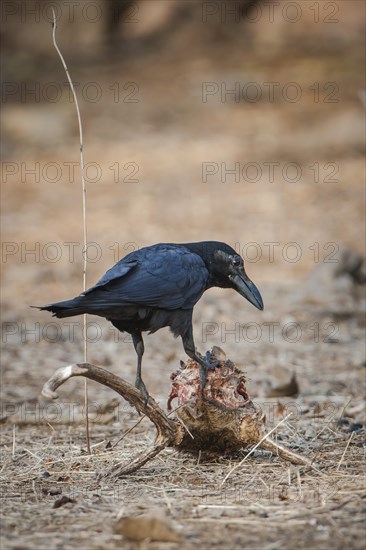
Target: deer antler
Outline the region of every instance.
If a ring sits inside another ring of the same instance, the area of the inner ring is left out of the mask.
[[[150,395],[147,405],[141,392],[120,377],[98,366],[88,363],[75,364],[60,368],[54,374],[44,385],[42,393],[45,397],[54,399],[58,397],[56,390],[69,379],[76,376],[82,376],[100,383],[114,390],[139,411],[149,417],[157,429],[157,435],[153,446],[136,457],[126,465],[120,463],[116,465],[107,473],[116,476],[126,475],[136,471],[168,446],[187,452],[196,453],[201,449],[209,453],[233,452],[254,444],[270,451],[274,454],[295,464],[311,466],[310,461],[276,443],[267,436],[264,429],[264,417],[254,406],[248,397],[244,383],[244,377],[232,363],[223,359],[217,368],[209,373],[208,382],[204,390],[204,395],[194,391],[195,385],[198,379],[198,365],[192,361],[175,374],[170,402],[176,396],[182,400],[177,411],[177,420],[170,419]],[[192,395],[195,402],[192,406]],[[232,405],[237,402],[236,408]]]

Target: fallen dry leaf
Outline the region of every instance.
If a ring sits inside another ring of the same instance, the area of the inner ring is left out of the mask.
[[[74,503],[77,501],[65,495],[64,495],[62,496],[54,502],[53,508],[59,508],[69,503]]]
[[[120,534],[129,539],[139,541],[147,539],[152,541],[171,542],[178,542],[182,540],[181,536],[175,529],[172,522],[168,518],[157,515],[144,515],[136,517],[123,517],[115,524],[114,529],[116,533]]]
[[[299,387],[296,376],[295,372],[291,372],[287,367],[276,366],[269,375],[267,381],[269,386],[265,390],[265,396],[268,397],[294,396],[299,393]]]

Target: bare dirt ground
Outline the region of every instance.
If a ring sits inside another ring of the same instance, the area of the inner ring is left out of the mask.
[[[364,291],[347,272],[338,273],[344,248],[364,255],[363,3],[338,1],[337,24],[313,23],[303,4],[303,17],[296,23],[259,21],[232,34],[220,23],[214,39],[198,25],[184,26],[159,46],[153,40],[136,49],[125,44],[120,50],[70,51],[71,36],[64,42],[73,79],[79,82],[85,134],[85,157],[89,165],[88,214],[90,253],[87,278],[91,285],[113,262],[133,248],[159,242],[225,240],[244,255],[248,273],[260,288],[266,308],[258,312],[232,291],[209,291],[196,307],[194,321],[196,345],[202,352],[218,344],[247,375],[250,397],[265,411],[269,430],[293,412],[275,433],[278,440],[317,463],[317,470],[293,466],[258,449],[223,483],[225,476],[246,454],[206,461],[167,450],[130,477],[114,480],[102,476],[113,463],[127,461],[153,442],[155,429],[145,419],[120,441],[121,435],[140,419],[135,411],[109,390],[89,381],[92,456],[86,453],[83,400],[84,382],[75,378],[61,388],[59,401],[48,402],[39,396],[44,383],[58,367],[83,360],[82,318],[55,321],[46,313],[28,308],[77,295],[82,289],[82,239],[81,192],[77,168],[78,140],[74,109],[64,85],[60,99],[50,102],[51,84],[67,80],[50,44],[41,54],[14,35],[8,53],[7,82],[40,86],[39,101],[18,91],[6,101],[3,117],[2,237],[3,241],[2,314],[2,549],[120,548],[163,549],[187,548],[316,549],[364,548],[365,538],[365,396]],[[184,356],[181,344],[165,330],[146,338],[143,378],[151,394],[165,407],[171,384],[169,377]],[[103,320],[89,317],[89,360],[133,382],[135,373],[135,355],[129,338],[118,334]],[[132,541],[113,531],[117,518],[154,512],[171,519],[183,538],[178,542]],[[295,397],[285,387],[273,397],[269,385],[281,386],[283,371],[295,374],[299,390]],[[224,95],[238,83],[241,96]],[[250,94],[259,89],[263,95],[254,101]],[[72,500],[58,507],[63,495]],[[36,24],[26,30],[37,34]]]

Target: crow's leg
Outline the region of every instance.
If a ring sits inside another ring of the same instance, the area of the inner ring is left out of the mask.
[[[185,351],[190,358],[195,361],[199,364],[200,384],[201,389],[203,389],[205,385],[207,378],[207,373],[208,369],[215,369],[219,362],[219,361],[210,362],[210,353],[208,352],[205,359],[196,352],[193,336],[193,331],[191,326],[188,331],[182,336],[182,341]]]
[[[144,345],[142,337],[141,332],[138,332],[131,334],[136,353],[137,353],[137,369],[135,385],[137,389],[139,389],[145,399],[145,406],[147,403],[149,398],[149,394],[143,381],[141,375],[142,359],[144,352]]]

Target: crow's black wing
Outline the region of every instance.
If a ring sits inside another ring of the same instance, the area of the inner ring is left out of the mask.
[[[84,294],[88,294],[96,290],[97,288],[102,287],[113,281],[121,279],[128,274],[132,270],[137,267],[138,263],[138,259],[127,259],[127,257],[121,260],[106,272],[96,284],[92,287],[86,290]]]
[[[113,267],[99,280],[97,284],[85,293],[85,298],[89,303],[94,302],[94,306],[101,308],[120,307],[131,305],[139,305],[147,307],[156,307],[165,309],[192,308],[199,299],[206,288],[208,273],[207,269],[201,257],[180,245],[160,244],[138,250],[128,255]]]

